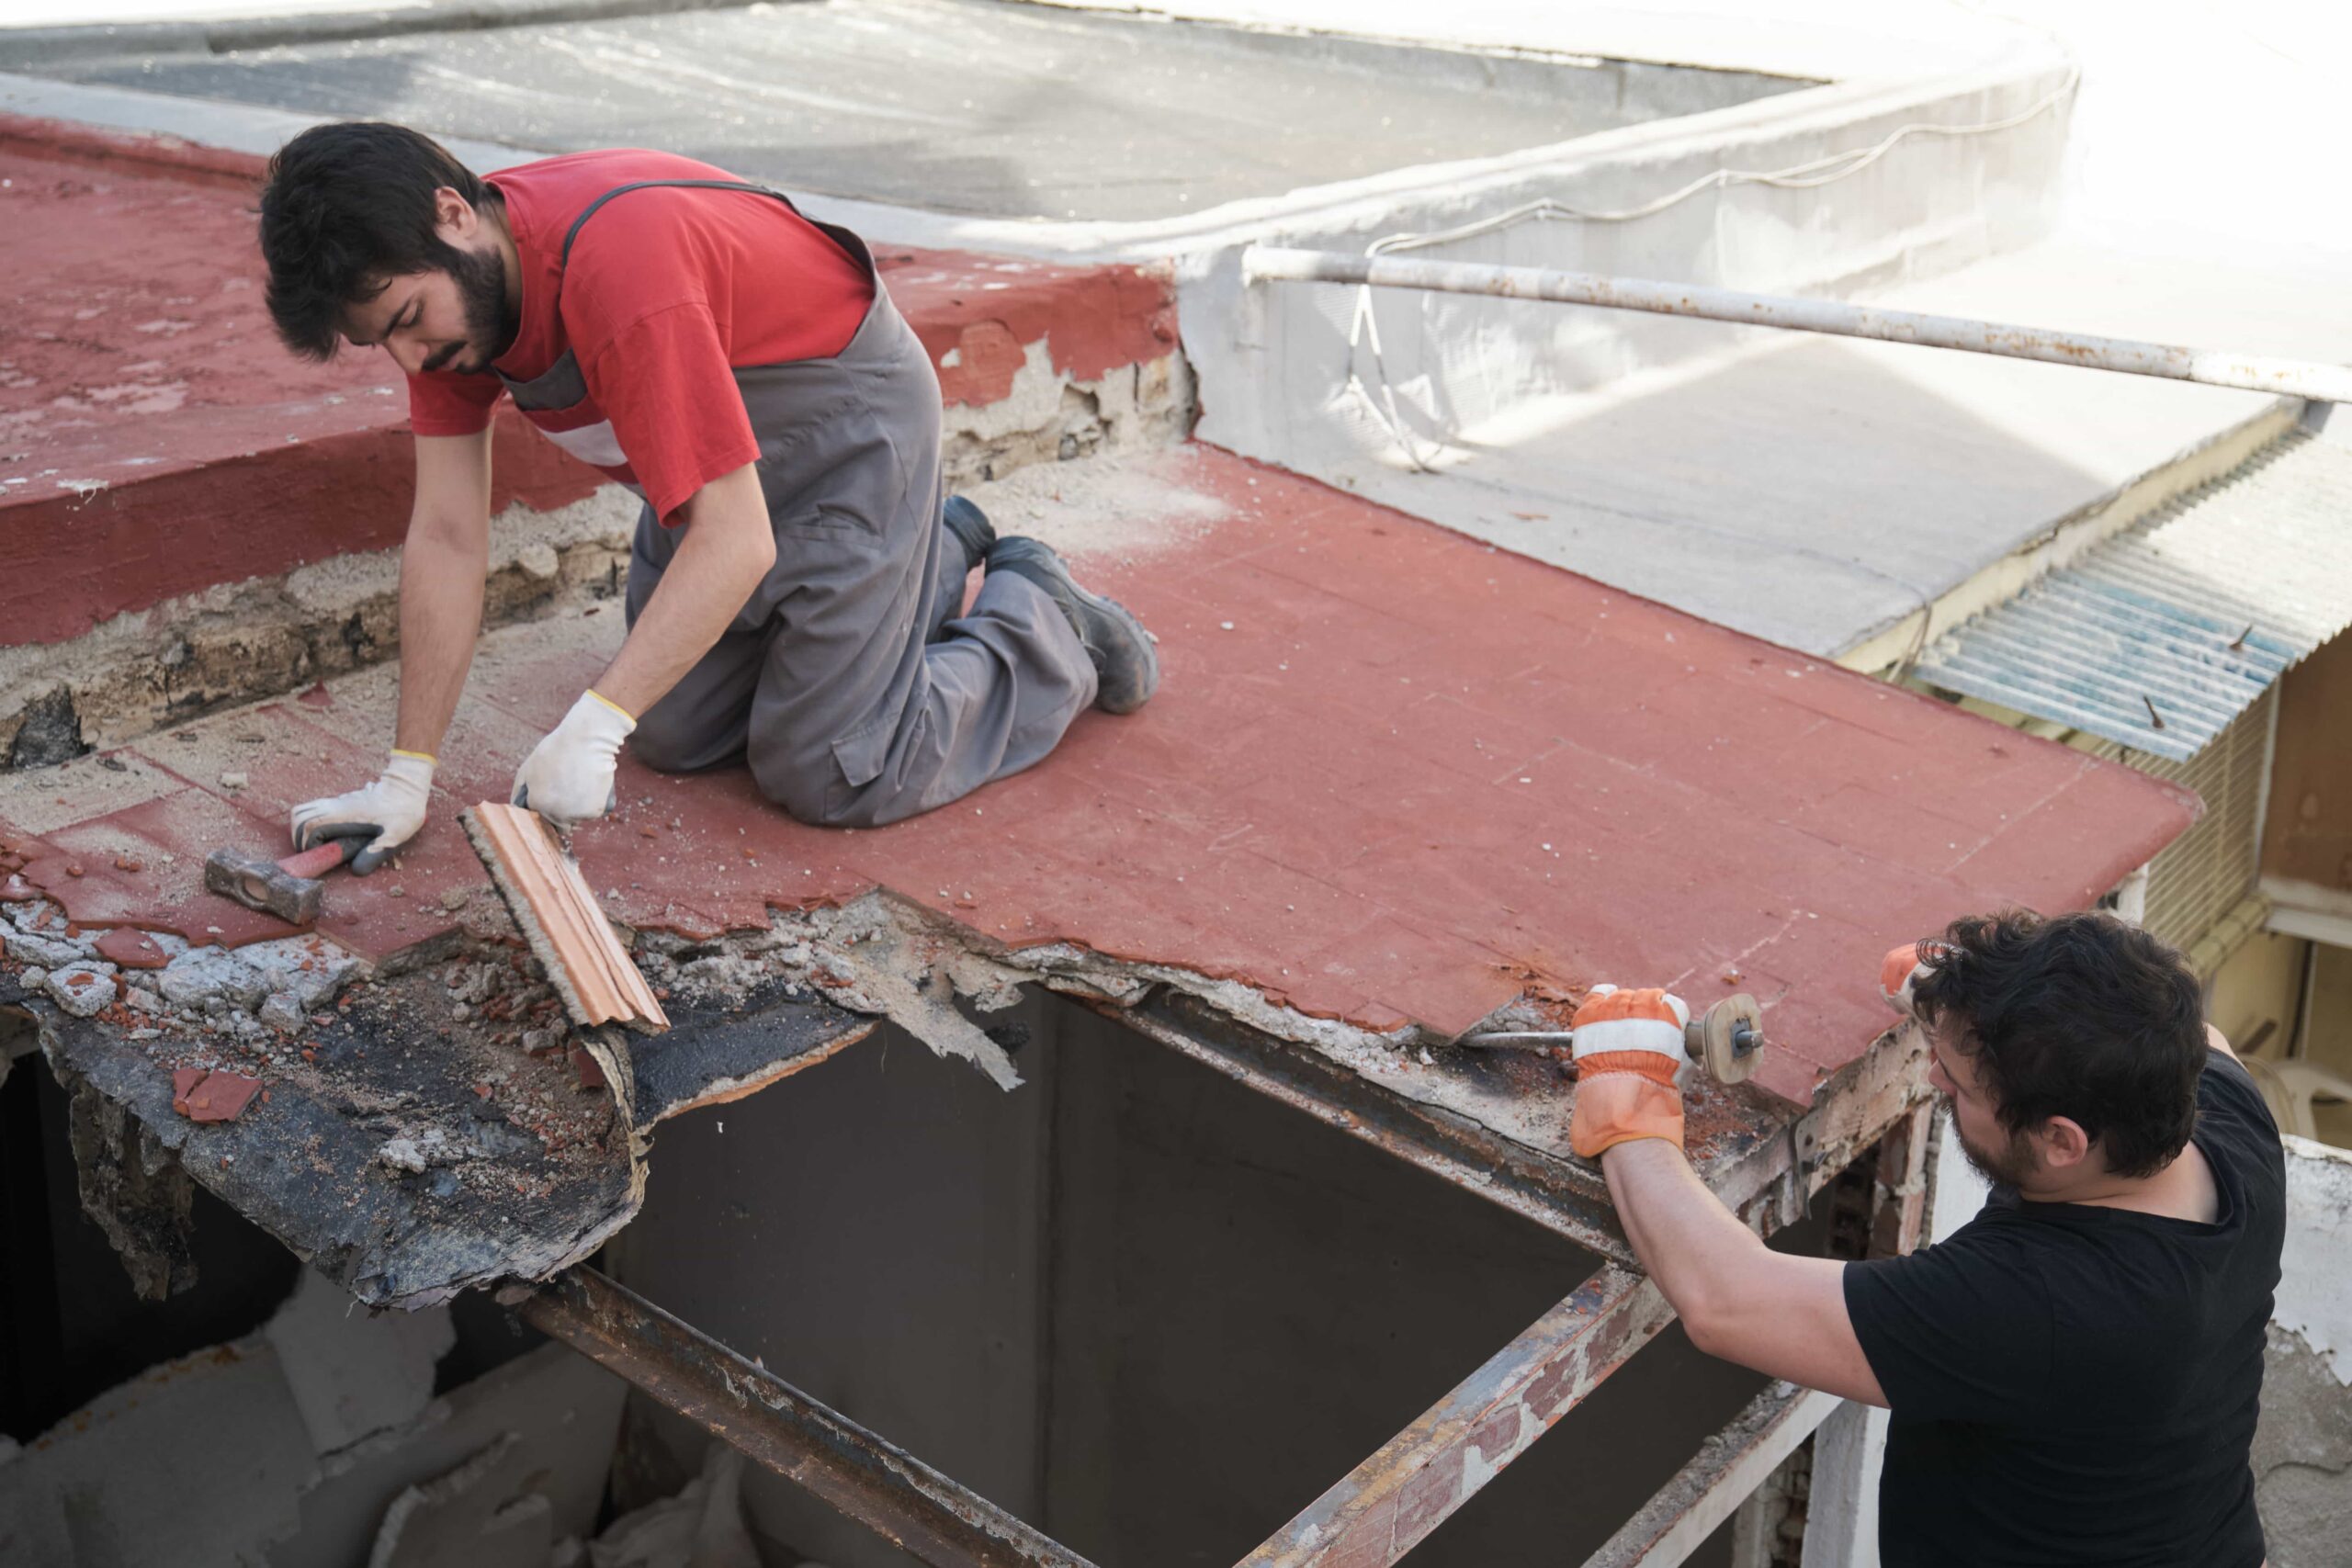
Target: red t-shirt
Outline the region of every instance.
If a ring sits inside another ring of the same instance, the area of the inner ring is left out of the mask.
[[[486,177],[502,194],[522,274],[519,334],[497,368],[520,382],[544,375],[570,348],[588,391],[575,409],[525,415],[560,445],[614,479],[638,487],[664,523],[702,486],[756,459],[760,451],[730,369],[831,356],[846,347],[870,308],[875,288],[858,264],[824,234],[769,194],[682,187],[646,188],[616,198],[583,225],[565,265],[561,244],[575,218],[599,197],[616,186],[648,179],[735,179],[734,175],[689,159],[654,152],[615,150],[566,155],[517,166]],[[462,435],[483,430],[504,389],[497,376],[440,371],[409,378],[412,430],[419,435]]]

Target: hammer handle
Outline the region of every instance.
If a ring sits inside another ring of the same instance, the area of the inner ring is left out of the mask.
[[[283,858],[277,863],[280,869],[294,876],[309,879],[315,879],[342,865],[357,854],[368,841],[368,835],[326,840],[310,849]]]

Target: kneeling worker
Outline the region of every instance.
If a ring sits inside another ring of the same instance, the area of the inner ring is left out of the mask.
[[[1574,1148],[1599,1157],[1633,1247],[1703,1350],[1775,1377],[1891,1409],[1880,1495],[1880,1559],[1890,1567],[2080,1564],[2256,1568],[2266,1556],[2249,1461],[2285,1224],[2283,1145],[2257,1088],[2222,1039],[2202,1022],[2199,985],[2177,954],[2139,929],[2100,913],[2046,919],[2015,912],[1956,921],[1943,937],[1890,953],[1882,987],[1922,1028],[1961,1147],[1994,1189],[1976,1219],[1913,1256],[1848,1263],[1771,1252],[1702,1185],[1681,1153],[1681,1108],[1671,1073],[1682,1059],[1682,1003],[1661,991],[1597,993],[1578,1012]]]
[[[1152,641],[1130,612],[1078,586],[1053,550],[1034,539],[998,538],[977,506],[941,495],[941,396],[933,367],[854,233],[805,219],[783,195],[683,157],[630,150],[559,156],[478,178],[430,139],[396,125],[346,122],[305,130],[274,156],[259,207],[270,312],[294,352],[324,360],[343,343],[383,346],[407,375],[418,482],[401,560],[400,708],[390,764],[374,784],[294,809],[295,843],[366,834],[355,869],[368,872],[415,833],[480,629],[488,545],[492,410],[504,395],[548,438],[643,499],[627,586],[628,637],[616,657],[521,765],[513,797],[565,824],[609,810],[622,744],[650,767],[684,773],[745,760],[763,795],[808,823],[875,826],[928,810],[1039,761],[1087,705],[1124,714],[1149,699],[1159,673]],[[968,571],[987,570],[970,614],[961,613]]]

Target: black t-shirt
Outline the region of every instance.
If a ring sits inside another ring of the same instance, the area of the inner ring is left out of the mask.
[[[2211,1224],[2102,1207],[2021,1201],[2011,1188],[1996,1187],[1980,1215],[1948,1238],[1908,1257],[1849,1264],[1844,1293],[1856,1334],[1892,1409],[1879,1498],[1881,1561],[1889,1568],[2102,1564],[2121,1568],[2257,1568],[2266,1556],[2249,1461],[2284,1230],[2284,1169],[2281,1140],[2257,1089],[2241,1066],[2215,1051],[2200,1077],[2194,1141],[2213,1171],[2220,1212]]]

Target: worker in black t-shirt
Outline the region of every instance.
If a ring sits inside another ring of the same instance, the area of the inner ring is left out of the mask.
[[[2101,913],[2045,919],[2018,912],[1957,920],[1943,936],[1889,954],[1882,988],[1923,1031],[1934,1059],[1929,1073],[1968,1158],[1995,1185],[1982,1213],[1948,1237],[1910,1256],[1850,1263],[1771,1252],[1702,1185],[1682,1156],[1680,1100],[1671,1083],[1688,1010],[1665,992],[1596,992],[1577,1016],[1575,1149],[1600,1161],[1632,1245],[1702,1349],[1773,1376],[1891,1409],[1880,1496],[1880,1560],[1889,1567],[2084,1564],[2256,1568],[2266,1558],[2249,1462],[2284,1227],[2284,1151],[2259,1092],[2220,1035],[2202,1022],[2199,984],[2177,953],[2137,928]]]

